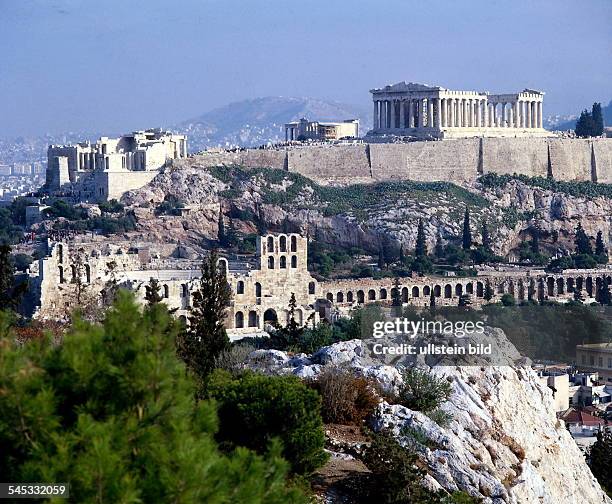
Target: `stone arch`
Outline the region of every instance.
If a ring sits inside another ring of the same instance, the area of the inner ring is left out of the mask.
[[[541,277],[538,282],[538,298],[541,302],[545,299],[545,291],[546,287],[545,284],[545,280]]]
[[[275,324],[278,320],[277,314],[275,310],[271,308],[267,309],[264,313],[264,323],[270,323]]]
[[[315,293],[316,288],[315,285],[316,285],[315,282],[309,282],[308,289],[309,296],[310,295],[314,295]]]
[[[162,288],[163,292],[163,298],[169,298],[169,286],[166,284],[164,284]]]
[[[271,253],[274,251],[274,237],[272,236],[268,236],[267,239],[267,250],[270,254]]]
[[[484,297],[484,286],[482,282],[480,281],[479,280],[476,284],[476,296],[481,298]]]
[[[401,290],[401,298],[403,303],[408,303],[409,295],[409,291],[407,287],[403,287]]]
[[[334,293],[328,292],[326,295],[326,299],[331,302],[333,302],[334,297],[333,294]]]
[[[279,265],[280,269],[286,269],[287,265],[287,260],[285,256],[281,256],[279,260]]]
[[[600,292],[603,282],[602,278],[598,277],[596,278],[595,297],[597,301],[600,301],[599,296]]]
[[[237,282],[236,293],[237,294],[244,294],[244,281],[241,280]]]
[[[290,239],[290,246],[291,252],[297,252],[297,237],[293,235]]]
[[[269,256],[268,259],[268,269],[274,269],[275,265],[274,257],[273,256]]]
[[[235,328],[243,328],[244,326],[244,316],[243,312],[239,311],[235,313]]]
[[[517,283],[518,287],[518,299],[522,301],[523,300],[525,299],[525,291],[524,284],[522,279],[519,279]]]
[[[258,327],[258,319],[257,312],[254,310],[250,310],[248,316],[248,326],[251,327]]]
[[[359,304],[363,304],[365,300],[365,295],[363,290],[358,290],[357,293],[357,301]]]
[[[470,282],[466,284],[466,289],[465,289],[467,294],[473,294],[474,292],[474,287],[473,282]]]
[[[455,296],[459,297],[463,295],[463,284],[459,283],[455,285]]]
[[[429,286],[424,286],[423,289],[423,296],[425,297],[430,296],[431,292],[431,287]]]
[[[368,299],[369,301],[373,301],[376,300],[376,293],[374,289],[369,289],[368,292]]]
[[[447,298],[451,298],[452,296],[452,288],[451,284],[446,284],[444,287],[444,297]]]
[[[59,278],[59,283],[61,284],[65,283],[64,273],[64,269],[63,266],[59,266],[58,268]]]
[[[566,293],[565,292],[565,282],[563,278],[564,277],[558,277],[556,281],[557,289],[557,293],[558,295]]]
[[[91,283],[91,268],[89,264],[85,264],[85,269],[86,283]]]
[[[347,297],[347,302],[348,302],[352,303],[354,300],[354,296],[352,291],[348,291],[347,294],[346,299]]]
[[[435,285],[434,288],[434,296],[437,297],[441,297],[441,291],[442,293],[441,286],[439,285]]]
[[[586,283],[585,281],[586,286],[585,288],[590,297],[593,297],[593,278],[590,276],[589,275],[586,279]]]
[[[189,296],[189,292],[188,285],[186,284],[181,284],[181,297],[186,298]]]
[[[548,277],[546,282],[547,284],[547,295],[550,297],[554,296],[554,293],[555,281],[554,277]]]
[[[228,268],[228,261],[224,258],[219,258],[217,262],[218,271],[227,276]]]
[[[528,299],[533,301],[536,290],[535,280],[531,279],[529,284],[528,295]]]
[[[261,297],[262,295],[262,288],[260,283],[256,281],[255,286],[255,296],[257,297]]]
[[[279,238],[279,251],[282,252],[287,252],[287,240],[286,236],[282,235]]]
[[[573,277],[571,277],[567,278],[566,286],[567,288],[567,293],[573,293],[574,291],[575,286],[574,279]]]
[[[344,301],[344,294],[342,291],[338,291],[336,295],[336,302],[341,303],[345,302]]]
[[[412,298],[416,298],[420,297],[419,292],[419,287],[417,286],[413,286],[412,289],[411,294]]]
[[[297,257],[296,255],[292,255],[291,258],[291,268],[297,268]]]
[[[508,294],[509,294],[513,297],[515,297],[515,289],[514,282],[511,280],[509,280],[508,283]]]
[[[584,280],[582,276],[576,278],[576,290],[580,291],[581,290],[584,288]]]
[[[388,295],[388,292],[386,288],[381,288],[379,294],[379,299],[384,300],[386,300]]]
[[[71,265],[70,267],[71,269],[71,280],[73,283],[76,282],[77,278],[77,270],[75,265]]]

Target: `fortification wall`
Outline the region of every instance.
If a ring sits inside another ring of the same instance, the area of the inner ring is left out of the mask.
[[[116,172],[104,171],[95,171],[95,198],[101,201],[113,199],[119,199],[126,191],[137,189],[146,185],[153,180],[153,179],[159,172],[158,170],[146,171],[133,171],[124,170]]]
[[[372,176],[368,160],[367,145],[322,146],[303,147],[288,150],[288,170],[322,182],[333,180],[349,179],[359,181],[354,179],[371,179]]]
[[[475,180],[481,173],[514,174],[545,177],[552,176],[557,180],[612,182],[612,139],[511,138],[471,138],[439,141],[429,141],[402,143],[380,143],[349,145],[324,145],[291,147],[275,150],[254,149],[235,152],[214,152],[198,155],[194,159],[204,166],[239,164],[249,167],[265,167],[283,169],[304,175],[321,183],[338,182],[360,182],[392,180],[445,181],[460,183]]]

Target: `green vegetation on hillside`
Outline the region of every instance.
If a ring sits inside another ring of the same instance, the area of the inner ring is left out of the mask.
[[[507,175],[509,174],[500,175],[493,173],[489,173],[481,176],[478,180],[485,188],[503,188],[511,181],[516,180],[530,186],[565,194],[571,196],[588,198],[601,197],[612,198],[612,184],[599,183],[588,181],[573,182],[556,180],[552,178],[536,177],[529,177],[525,175]]]

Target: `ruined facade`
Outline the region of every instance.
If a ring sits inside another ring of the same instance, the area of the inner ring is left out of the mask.
[[[370,133],[374,135],[389,134],[413,136],[419,138],[458,138],[478,136],[494,137],[547,136],[552,135],[543,128],[543,92],[529,89],[525,89],[517,93],[501,94],[492,94],[487,92],[450,90],[439,86],[431,86],[423,84],[401,82],[396,84],[370,90],[373,98],[373,129]]]
[[[225,323],[231,338],[263,332],[275,321],[283,325],[288,321],[290,297],[295,296],[296,304],[294,316],[299,324],[315,323],[324,318],[330,320],[346,315],[354,308],[370,303],[392,304],[394,299],[405,305],[425,307],[434,302],[436,306],[457,306],[461,296],[468,295],[473,306],[499,301],[504,294],[511,294],[517,301],[572,300],[576,290],[582,291],[585,299],[594,299],[602,282],[612,286],[612,269],[580,270],[567,270],[562,273],[547,273],[542,270],[524,270],[489,272],[473,277],[427,277],[401,278],[397,286],[393,278],[317,281],[307,270],[307,239],[298,234],[281,234],[262,235],[257,241],[257,252],[253,257],[219,258],[219,265],[226,273],[232,296]],[[123,249],[119,246],[82,244],[50,243],[48,255],[40,260],[38,272],[32,283],[39,293],[40,305],[36,315],[41,318],[62,318],[79,305],[101,302],[105,290],[112,284],[133,291],[140,302],[145,303],[146,286],[153,277],[160,282],[162,300],[181,317],[188,317],[193,292],[197,290],[200,273],[200,260],[154,258],[146,249]]]
[[[356,119],[351,119],[340,122],[327,122],[311,121],[303,118],[298,121],[288,123],[284,125],[285,131],[285,141],[308,140],[325,141],[338,140],[344,138],[357,138],[359,135],[359,121]]]
[[[169,160],[187,157],[187,142],[185,136],[174,134],[157,129],[142,130],[116,138],[101,137],[96,143],[85,142],[74,145],[49,145],[47,156],[48,160],[46,176],[46,189],[52,193],[65,193],[73,195],[80,201],[86,200],[101,201],[120,197],[125,191],[140,187],[148,183]]]

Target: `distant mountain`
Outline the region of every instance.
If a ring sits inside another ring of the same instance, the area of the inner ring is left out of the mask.
[[[310,98],[278,97],[265,97],[232,103],[176,125],[173,130],[188,135],[189,152],[196,152],[207,147],[257,146],[271,142],[284,141],[284,124],[304,117],[310,120],[329,121],[351,119],[359,119],[362,135],[371,128],[372,118],[369,108]]]
[[[573,129],[575,128],[576,121],[580,114],[567,116],[550,116],[545,121],[544,127],[549,130],[563,131]],[[604,126],[612,126],[612,101],[610,101],[607,106],[602,106],[602,113],[604,120]],[[589,111],[590,107],[588,107]]]

